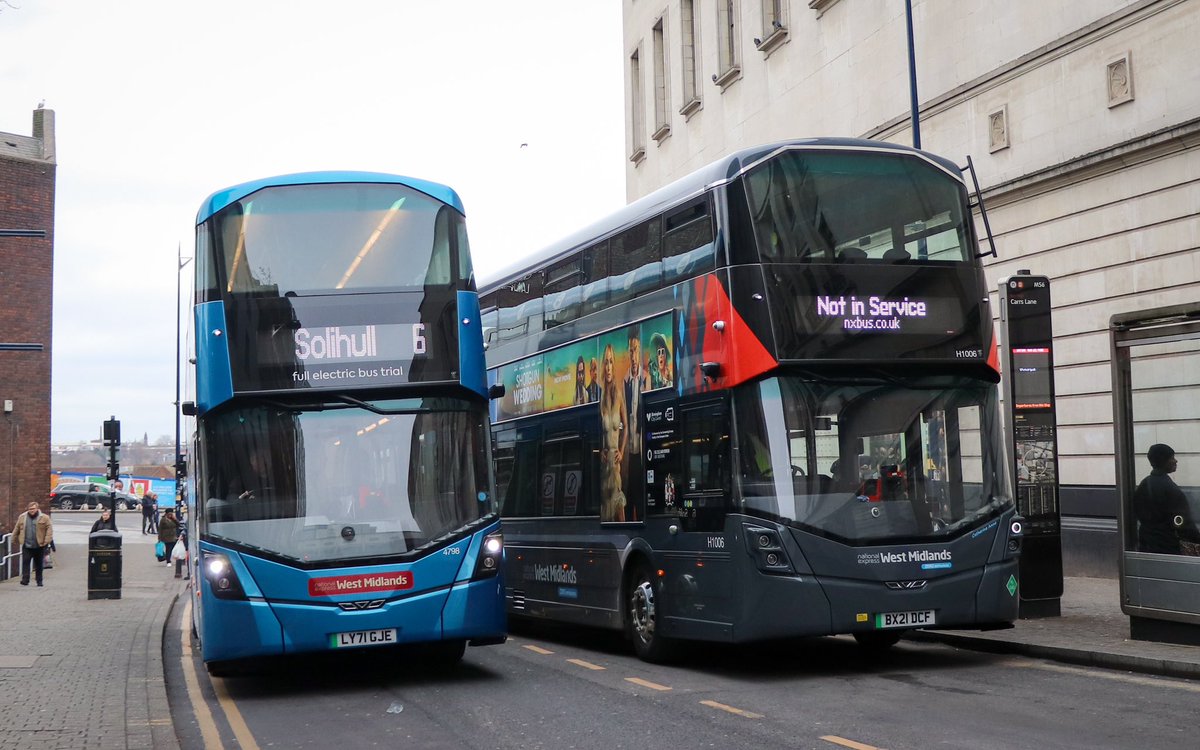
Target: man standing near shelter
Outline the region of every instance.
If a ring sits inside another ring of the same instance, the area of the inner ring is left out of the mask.
[[[30,581],[30,567],[34,571],[37,586],[43,587],[44,556],[53,539],[52,524],[50,517],[46,514],[41,513],[37,502],[30,502],[26,512],[19,516],[13,530],[13,537],[17,547],[21,549],[21,577],[20,584],[27,586]]]

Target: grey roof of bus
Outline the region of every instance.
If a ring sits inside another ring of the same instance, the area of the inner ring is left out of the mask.
[[[259,190],[269,187],[314,184],[360,183],[402,184],[424,193],[454,208],[465,216],[464,207],[457,193],[452,189],[442,184],[410,177],[383,173],[354,171],[317,171],[267,177],[242,183],[216,191],[203,201],[197,215],[196,221],[198,225],[229,205]]]
[[[809,147],[820,148],[852,148],[882,150],[921,155],[937,163],[952,174],[960,175],[960,168],[952,161],[933,154],[890,142],[853,138],[820,137],[775,142],[739,150],[707,165],[629,204],[623,208],[502,269],[495,274],[479,279],[477,288],[484,293],[523,277],[531,271],[590,242],[615,233],[635,224],[648,214],[662,210],[700,194],[703,190],[734,178],[764,158],[783,148]]]

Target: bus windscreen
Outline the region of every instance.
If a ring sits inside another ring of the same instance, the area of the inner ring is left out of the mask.
[[[395,184],[316,184],[266,188],[252,193],[219,213],[212,234],[225,293],[291,296],[336,293],[341,291],[410,290],[449,285],[457,278],[467,278],[471,275],[464,218],[452,208],[407,186]],[[458,269],[455,275],[452,254],[456,256]]]
[[[964,204],[961,183],[925,161],[889,154],[804,152],[784,152],[749,172],[747,179],[747,199],[762,261],[843,262],[872,259],[891,261],[912,259],[923,262],[965,262],[973,256],[961,209]]]
[[[198,433],[204,483],[196,488],[205,536],[245,547],[293,563],[314,564],[357,559],[375,559],[401,555],[429,546],[445,535],[495,511],[490,495],[484,406],[442,398],[389,402],[395,412],[385,415],[359,408],[284,409],[277,405],[248,404],[209,418]]]

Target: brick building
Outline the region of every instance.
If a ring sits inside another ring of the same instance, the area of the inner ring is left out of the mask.
[[[45,500],[50,470],[52,291],[56,169],[54,111],[40,108],[33,112],[32,136],[0,132],[0,525],[7,532],[29,500]]]

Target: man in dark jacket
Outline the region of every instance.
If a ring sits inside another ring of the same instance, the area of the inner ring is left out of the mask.
[[[1200,534],[1191,513],[1187,497],[1169,475],[1177,470],[1178,464],[1174,450],[1167,444],[1154,444],[1146,452],[1153,471],[1138,485],[1133,498],[1133,510],[1138,523],[1138,551],[1168,554],[1182,554],[1181,539],[1200,541]]]
[[[148,489],[142,496],[143,534],[156,534],[157,530],[155,520],[157,511],[156,504],[157,495]]]

